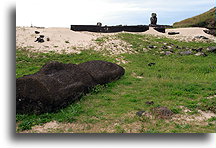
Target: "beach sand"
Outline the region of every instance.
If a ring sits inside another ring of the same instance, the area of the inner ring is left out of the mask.
[[[31,51],[36,52],[48,52],[52,51],[60,53],[64,52],[69,53],[80,53],[81,50],[89,49],[97,47],[96,48],[96,50],[100,50],[99,46],[95,41],[97,38],[105,36],[111,36],[119,33],[97,33],[82,31],[84,32],[77,32],[73,31],[68,28],[46,28],[24,27],[16,27],[16,44],[17,48],[26,48]],[[161,33],[156,31],[152,28],[150,27],[149,31],[138,33],[134,33],[133,31],[133,34],[146,34],[165,37],[171,38],[179,40],[193,41],[195,36],[204,36],[208,38],[213,41],[215,41],[215,37],[211,35],[205,33],[203,30],[207,29],[205,28],[200,28],[196,27],[188,28],[166,29],[166,33]],[[41,43],[35,42],[37,38],[40,35],[44,35],[44,38],[45,42]],[[181,34],[173,35],[168,35],[168,32],[178,32]],[[113,42],[120,42],[122,45],[122,41],[115,41],[115,38]],[[39,31],[40,33],[41,34],[36,34],[35,31]],[[47,41],[47,37],[48,39],[50,41]]]

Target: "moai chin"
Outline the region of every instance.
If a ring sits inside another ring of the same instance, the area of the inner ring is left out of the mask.
[[[157,14],[156,13],[152,13],[151,15],[152,17],[150,19],[150,23],[151,21],[150,26],[156,26],[157,24]]]

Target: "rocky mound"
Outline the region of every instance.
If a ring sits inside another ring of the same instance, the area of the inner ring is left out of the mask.
[[[93,87],[99,84],[104,84],[119,79],[124,73],[124,69],[120,66],[116,64],[104,61],[90,61],[78,65],[74,64],[65,64],[57,62],[52,62],[48,63],[41,68],[39,72],[16,79],[16,109],[17,113],[24,114],[39,114],[47,112],[53,112],[65,107],[74,101],[79,99],[82,95],[86,93]]]

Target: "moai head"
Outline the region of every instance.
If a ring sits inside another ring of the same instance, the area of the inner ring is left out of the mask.
[[[155,13],[150,14],[153,16],[150,18],[150,23],[151,21],[150,25],[156,25],[157,23],[157,14]]]
[[[101,22],[97,22],[97,26],[100,26],[101,28],[102,24]]]

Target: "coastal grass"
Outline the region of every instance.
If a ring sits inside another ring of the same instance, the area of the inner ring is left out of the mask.
[[[182,42],[166,38],[143,35],[124,33],[119,33],[116,37],[132,45],[132,49],[136,51],[136,54],[125,54],[110,56],[104,56],[103,52],[98,52],[91,50],[87,50],[83,51],[79,54],[59,54],[51,52],[49,53],[35,53],[31,52],[27,49],[17,49],[16,57],[16,78],[37,72],[46,62],[53,61],[57,61],[65,63],[72,63],[77,64],[92,60],[103,60],[117,63],[116,57],[123,57],[128,63],[123,64],[119,64],[125,68],[125,75],[118,80],[104,85],[98,85],[89,93],[85,95],[78,101],[54,113],[47,113],[39,115],[28,115],[16,114],[17,128],[17,132],[21,132],[25,130],[29,130],[36,125],[43,125],[48,122],[52,121],[56,121],[63,124],[69,123],[83,125],[82,128],[77,129],[75,128],[68,130],[80,133],[96,132],[103,133],[169,133],[211,133],[215,132],[215,117],[202,121],[186,122],[180,122],[176,120],[151,118],[147,117],[140,117],[136,116],[136,111],[149,111],[154,107],[164,106],[168,108],[173,112],[175,116],[183,117],[194,116],[200,116],[199,110],[215,112],[215,108],[216,104],[215,97],[208,97],[216,95],[216,61],[215,63],[216,55],[210,52],[207,57],[196,56],[192,55],[185,56],[181,56],[177,54],[166,56],[159,54],[160,48],[165,44],[188,48],[206,48],[215,44],[213,43],[191,42]],[[142,48],[147,48],[150,44],[157,47],[146,52]],[[65,128],[53,130],[50,132],[68,132]],[[192,112],[185,113],[181,106],[183,106]],[[146,101],[154,101],[153,105],[146,104]],[[98,39],[99,42],[104,42],[105,38],[103,40]],[[149,63],[156,63],[150,67]],[[176,51],[180,49],[173,49]]]

